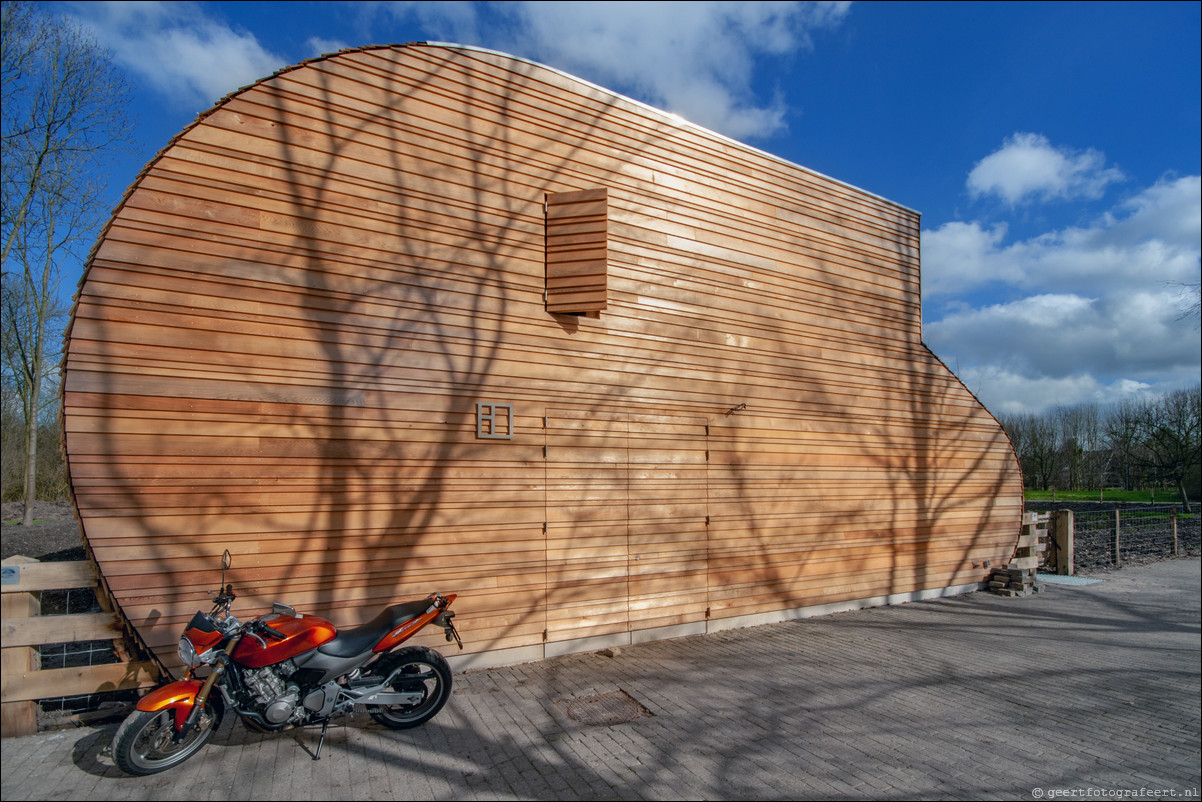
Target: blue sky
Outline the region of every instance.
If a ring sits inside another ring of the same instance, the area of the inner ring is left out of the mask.
[[[110,182],[114,203],[152,155],[221,96],[298,61],[343,47],[428,40],[483,46],[546,63],[923,212],[924,340],[996,414],[1044,411],[1052,407],[1158,393],[1198,383],[1202,358],[1198,319],[1182,315],[1197,297],[1202,233],[1202,27],[1199,3],[877,3],[711,2],[568,3],[547,1],[498,3],[156,2],[47,4],[88,26],[134,86],[138,150],[114,169]]]

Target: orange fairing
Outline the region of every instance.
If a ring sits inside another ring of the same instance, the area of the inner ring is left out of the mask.
[[[176,729],[180,729],[193,707],[203,684],[201,680],[181,680],[169,684],[153,691],[140,699],[135,706],[139,711],[154,712],[174,708]]]
[[[225,636],[215,627],[211,618],[198,610],[184,631],[184,636],[189,639],[197,653],[202,653],[218,645]]]
[[[248,634],[243,635],[234,650],[232,657],[239,665],[250,668],[259,668],[278,663],[309,651],[333,639],[337,633],[334,625],[323,619],[308,615],[301,617],[280,616],[267,621],[272,628],[284,634],[284,639],[263,635],[263,643],[258,638]]]
[[[372,650],[377,653],[387,651],[406,640],[445,611],[456,598],[456,594],[450,594],[440,598],[424,613],[404,623],[390,631]]]

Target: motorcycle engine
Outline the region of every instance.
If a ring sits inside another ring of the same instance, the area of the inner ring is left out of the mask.
[[[293,718],[294,714],[303,715],[303,711],[297,711],[300,695],[300,690],[297,685],[285,682],[296,670],[295,664],[289,660],[278,664],[257,669],[244,669],[241,675],[243,682],[253,695],[255,704],[262,712],[263,717],[272,724],[285,724]]]

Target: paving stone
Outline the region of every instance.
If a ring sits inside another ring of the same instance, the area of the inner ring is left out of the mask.
[[[2,742],[2,794],[5,801],[33,799],[517,799],[863,798],[1030,799],[1034,790],[1177,791],[1177,796],[1200,785],[1200,572],[1198,559],[1180,559],[1108,572],[1104,582],[1085,586],[1049,585],[1038,595],[1005,597],[987,592],[622,648],[615,655],[589,654],[457,675],[451,701],[437,719],[417,731],[389,732],[363,714],[332,725],[320,762],[310,760],[320,730],[258,736],[227,719],[205,751],[179,768],[151,778],[125,778],[105,753],[116,725],[34,735]],[[557,702],[622,690],[654,715],[612,727],[583,725],[564,714]]]

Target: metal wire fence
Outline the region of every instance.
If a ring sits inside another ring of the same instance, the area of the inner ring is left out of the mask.
[[[1074,569],[1117,566],[1129,561],[1143,561],[1168,558],[1177,554],[1198,554],[1200,549],[1200,517],[1184,514],[1182,505],[1167,504],[1061,503],[1027,502],[1027,511],[1050,512],[1065,509],[1073,510]]]
[[[41,670],[71,668],[124,662],[115,651],[112,639],[45,644],[38,647]],[[137,694],[129,691],[114,691],[94,694],[51,698],[38,701],[42,713],[50,717],[78,715],[124,704],[137,698]],[[95,613],[102,612],[94,591],[87,588],[38,592],[42,616]]]

